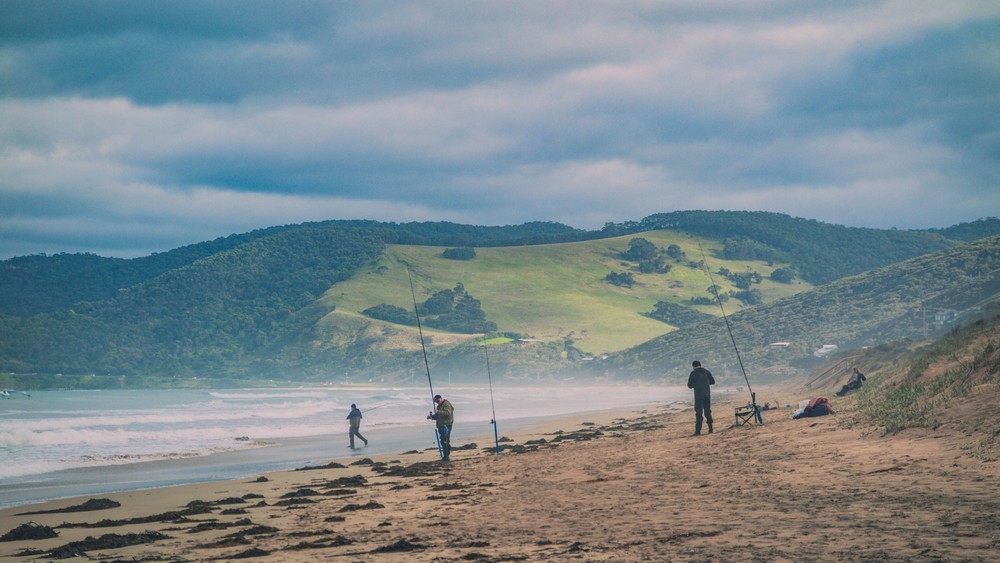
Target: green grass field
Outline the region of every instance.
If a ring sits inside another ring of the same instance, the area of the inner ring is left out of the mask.
[[[322,299],[329,305],[335,305],[339,314],[355,314],[382,302],[410,310],[414,307],[406,271],[409,267],[418,302],[434,293],[462,282],[467,293],[480,300],[486,316],[504,332],[513,332],[547,341],[573,340],[578,348],[594,354],[624,350],[675,328],[639,314],[652,310],[656,302],[662,300],[687,305],[692,297],[709,296],[710,281],[705,271],[677,262],[668,274],[633,274],[636,282],[632,288],[617,287],[603,280],[608,273],[630,271],[634,265],[619,258],[632,238],[643,237],[662,249],[676,243],[686,254],[686,260],[698,261],[703,258],[696,239],[671,231],[656,231],[622,237],[574,243],[496,248],[477,248],[475,260],[461,261],[442,258],[443,247],[392,245],[379,261],[352,278],[331,288]],[[773,269],[782,266],[750,261],[727,261],[712,257],[721,245],[714,241],[702,241],[710,269],[723,293],[735,288],[716,271],[723,266],[736,273],[751,268],[766,278],[757,286],[768,302],[812,288],[807,283],[779,284],[766,279]],[[739,310],[743,303],[731,299],[724,304],[728,315]],[[720,315],[718,305],[695,307],[706,314]]]

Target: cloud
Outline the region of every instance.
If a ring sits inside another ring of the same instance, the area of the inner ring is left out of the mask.
[[[36,252],[95,251],[121,256],[160,250],[255,228],[322,219],[442,220],[488,225],[552,219],[586,229],[677,209],[739,209],[775,211],[842,224],[877,227],[924,228],[975,220],[1000,208],[995,179],[1000,176],[1000,4],[983,1],[783,2],[725,1],[472,4],[463,2],[391,3],[265,2],[75,3],[9,0],[0,32],[0,257]]]

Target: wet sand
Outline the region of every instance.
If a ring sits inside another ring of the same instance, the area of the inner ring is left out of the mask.
[[[338,466],[272,473],[256,478],[102,495],[121,506],[91,511],[24,514],[83,505],[87,497],[16,507],[0,511],[0,534],[55,531],[58,537],[0,542],[0,557],[10,560],[46,560],[74,554],[82,558],[156,561],[249,560],[322,561],[339,558],[370,561],[478,560],[482,561],[805,560],[923,561],[934,560],[995,561],[1000,547],[1000,464],[969,457],[966,447],[977,437],[959,429],[915,430],[884,438],[843,409],[833,416],[792,421],[789,409],[763,412],[765,425],[735,425],[733,399],[715,405],[716,433],[692,438],[693,413],[687,404],[569,417],[511,435],[500,454],[493,453],[493,436],[484,437],[475,448],[454,451],[451,464],[437,460],[436,452],[424,451],[348,459]]]

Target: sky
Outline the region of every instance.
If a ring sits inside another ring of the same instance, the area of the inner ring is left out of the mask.
[[[911,229],[938,228],[1000,214],[1000,1],[785,1],[735,0],[503,2],[436,1],[398,2],[268,1],[0,0],[0,257],[83,252],[131,258],[258,228],[332,219],[369,219],[388,222],[443,221],[477,225],[509,225],[548,220],[587,230],[675,210],[767,210],[846,226]]]

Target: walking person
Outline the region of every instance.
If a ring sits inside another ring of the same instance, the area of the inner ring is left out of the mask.
[[[351,404],[351,410],[347,417],[350,423],[349,438],[350,436],[350,448],[355,448],[355,435],[363,441],[366,447],[368,444],[368,440],[360,434],[359,430],[362,417],[362,413],[355,404]]]
[[[692,361],[693,370],[690,374],[687,387],[694,391],[694,403],[696,418],[695,430],[693,435],[697,436],[701,434],[703,419],[707,422],[708,428],[708,433],[713,433],[713,419],[711,413],[711,395],[710,386],[716,383],[710,371],[701,366],[700,361]]]
[[[435,395],[433,399],[435,406],[434,411],[427,418],[432,419],[436,421],[444,461],[450,461],[450,453],[451,449],[450,440],[454,419],[454,409],[451,403],[440,395]]]

